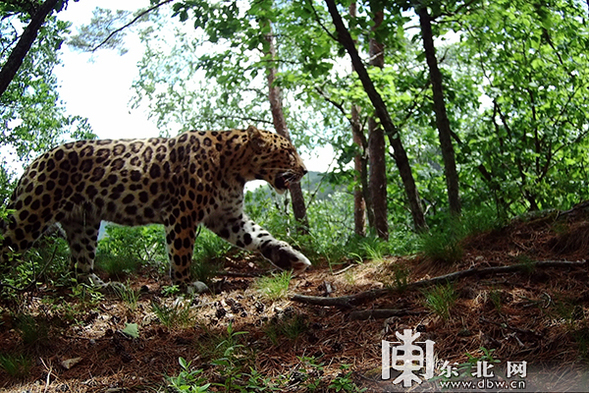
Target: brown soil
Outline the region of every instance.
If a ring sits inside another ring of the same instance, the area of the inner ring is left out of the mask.
[[[266,377],[287,379],[281,391],[306,392],[300,377],[303,364],[302,357],[313,357],[325,367],[314,375],[322,380],[318,391],[336,391],[328,385],[337,377],[344,375],[341,366],[349,365],[354,383],[371,391],[390,391],[391,381],[381,381],[381,340],[398,341],[394,334],[408,328],[420,331],[423,339],[434,340],[437,360],[462,363],[470,356],[481,357],[481,347],[494,350],[493,356],[502,361],[526,361],[530,364],[558,364],[562,367],[584,364],[589,354],[589,300],[588,273],[584,266],[564,269],[539,269],[526,273],[514,273],[466,279],[453,283],[458,298],[446,320],[426,308],[423,291],[395,292],[351,309],[314,306],[285,299],[272,301],[261,295],[255,285],[255,278],[234,274],[217,277],[214,286],[216,294],[201,295],[191,302],[188,322],[165,328],[152,311],[152,301],[160,302],[171,308],[188,300],[162,296],[162,287],[168,283],[148,272],[133,278],[133,287],[143,290],[135,311],[115,296],[109,295],[92,307],[71,296],[71,290],[42,287],[26,294],[19,304],[0,304],[0,354],[24,354],[33,361],[30,371],[26,377],[13,378],[0,368],[0,391],[29,392],[99,392],[166,391],[166,377],[180,373],[179,356],[191,361],[194,368],[201,368],[210,382],[223,382],[217,366],[211,364],[215,347],[225,337],[230,322],[234,331],[248,332],[239,336],[245,363]],[[515,221],[501,229],[468,238],[463,242],[464,256],[460,262],[452,264],[428,260],[420,255],[367,262],[339,273],[324,267],[316,268],[291,281],[290,292],[307,295],[336,297],[395,284],[395,272],[407,271],[411,282],[474,267],[499,266],[538,260],[584,260],[589,252],[589,212],[581,206],[571,211]],[[18,329],[15,314],[23,309],[34,315],[38,325],[46,327],[45,336],[26,344]],[[350,320],[350,312],[370,309],[406,309],[414,314],[384,319]],[[299,320],[304,327],[303,332],[291,338],[279,333],[277,339],[271,340],[271,328]],[[251,259],[228,260],[227,269],[234,273],[252,273]],[[120,332],[129,323],[139,324],[139,338],[131,338]],[[63,368],[62,361],[80,358],[70,369]]]

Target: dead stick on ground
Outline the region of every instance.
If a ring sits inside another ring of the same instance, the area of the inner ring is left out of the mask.
[[[484,268],[474,268],[456,272],[436,277],[407,284],[401,288],[404,291],[409,290],[413,290],[432,285],[441,284],[472,276],[484,276],[496,274],[512,273],[521,271],[528,272],[538,268],[573,267],[584,266],[587,261],[539,261],[506,266],[499,266]],[[398,291],[398,288],[383,288],[361,292],[357,294],[331,298],[325,297],[309,296],[296,294],[291,297],[291,300],[304,303],[323,306],[331,306],[341,308],[350,308],[354,305]]]

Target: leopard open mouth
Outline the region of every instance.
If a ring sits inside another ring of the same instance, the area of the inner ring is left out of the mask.
[[[300,180],[300,176],[296,176],[295,174],[287,172],[288,173],[279,173],[276,177],[274,183],[276,190],[282,193],[288,189],[292,183],[295,183]]]

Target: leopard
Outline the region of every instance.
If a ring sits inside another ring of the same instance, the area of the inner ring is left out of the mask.
[[[50,227],[60,226],[68,243],[71,269],[79,280],[100,287],[108,285],[95,274],[94,267],[99,231],[102,221],[128,226],[164,224],[170,276],[173,285],[203,289],[202,283],[192,280],[190,267],[199,226],[204,226],[228,242],[242,249],[259,253],[277,267],[298,275],[312,265],[309,259],[286,242],[278,240],[244,213],[244,191],[246,182],[263,179],[279,194],[283,194],[308,171],[289,138],[251,126],[245,129],[218,131],[186,131],[174,137],[155,137],[143,139],[97,139],[68,142],[54,148],[34,160],[21,176],[7,206],[10,215],[0,223],[0,266],[9,264],[9,255],[19,255],[31,248]]]

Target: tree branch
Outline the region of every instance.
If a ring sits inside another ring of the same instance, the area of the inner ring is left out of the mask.
[[[6,62],[0,71],[0,96],[5,92],[8,86],[15,76],[38,35],[39,30],[47,18],[55,8],[59,0],[46,0],[37,10],[32,16],[29,24],[25,29]]]
[[[148,8],[136,15],[136,17],[126,24],[121,27],[114,30],[99,44],[90,50],[91,52],[95,52],[103,46],[113,37],[118,33],[134,24],[140,19],[147,14],[153,11],[166,4],[173,2],[175,0],[165,0],[149,8]]]
[[[400,290],[405,291],[410,290],[414,290],[433,285],[443,284],[472,276],[486,276],[490,275],[520,272],[528,272],[535,268],[559,268],[587,266],[587,261],[556,261],[548,260],[504,266],[499,266],[484,268],[475,268],[451,273],[429,279],[422,280],[407,284],[401,288],[385,288],[366,291],[357,294],[331,298],[325,297],[309,296],[296,294],[291,297],[291,300],[308,304],[323,306],[328,306],[348,309],[357,304],[391,294]]]

